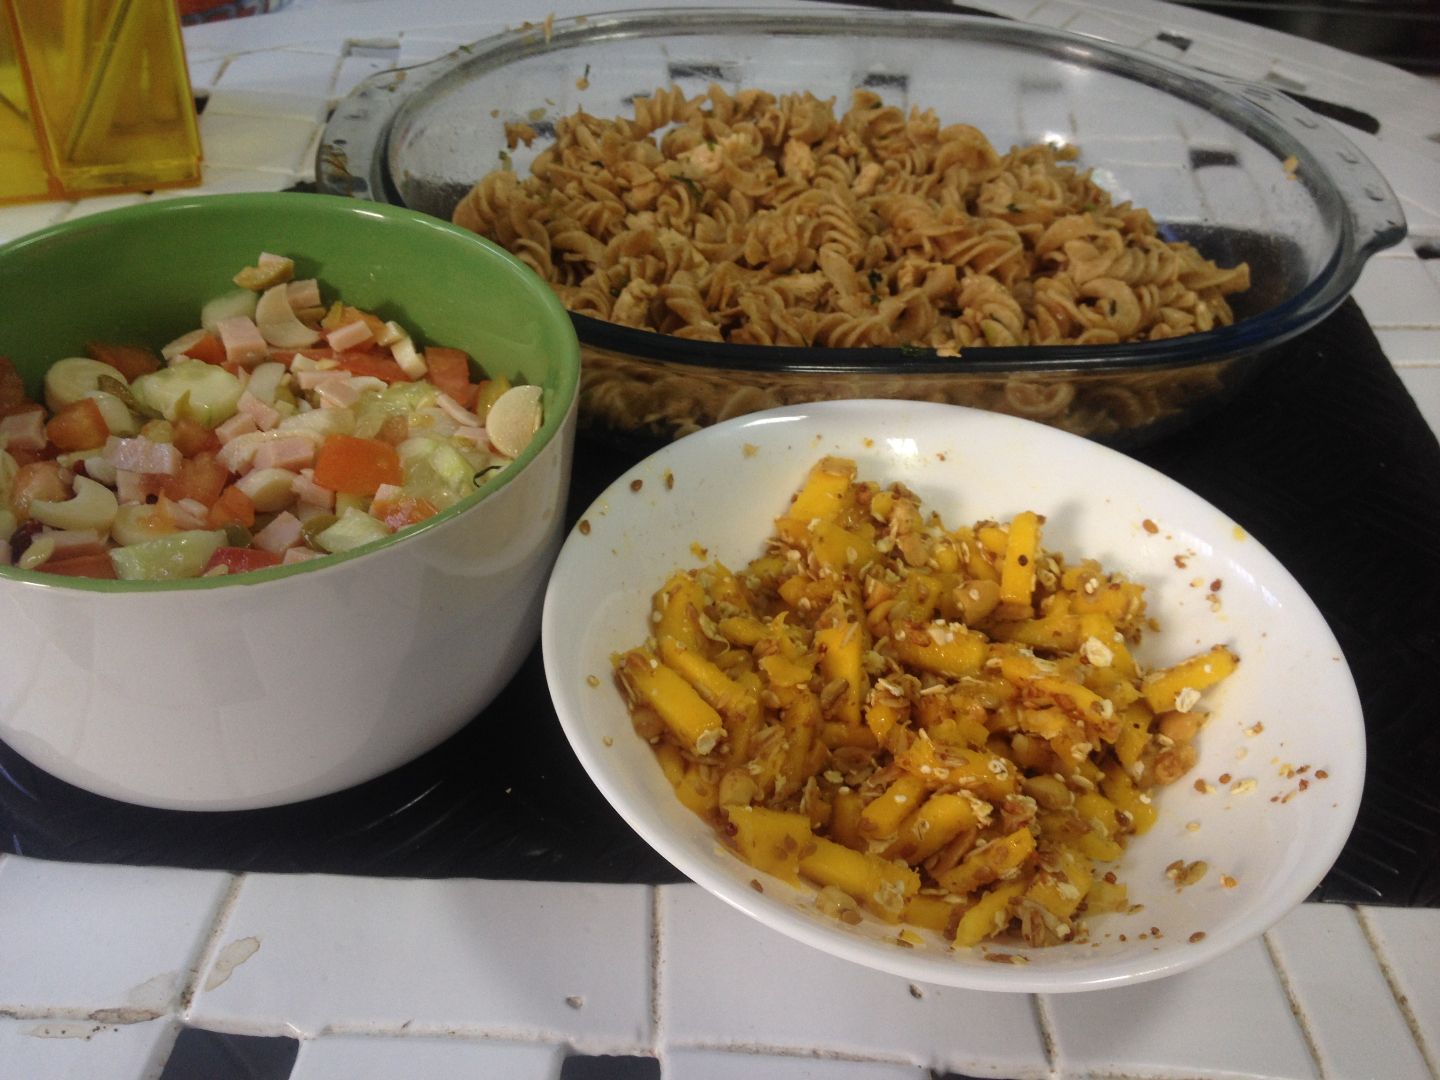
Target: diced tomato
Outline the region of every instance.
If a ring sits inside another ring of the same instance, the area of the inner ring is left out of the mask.
[[[60,466],[53,461],[43,460],[21,465],[15,474],[11,485],[10,508],[21,522],[29,519],[29,506],[32,501],[64,501],[72,495],[67,484],[62,480]],[[13,450],[11,455],[19,457]]]
[[[186,350],[184,354],[191,358],[215,365],[221,365],[227,360],[227,354],[221,339],[215,335],[207,332]]]
[[[162,489],[163,494],[176,501],[187,498],[194,499],[209,507],[217,502],[230,479],[230,474],[227,468],[219,462],[213,452],[203,451],[191,457],[182,459],[177,473],[167,479]]]
[[[23,379],[11,360],[5,356],[0,356],[0,417],[12,411],[22,411],[17,407],[35,404],[30,402],[26,393]]]
[[[237,524],[248,528],[254,525],[256,513],[253,500],[241,490],[231,485],[223,490],[211,506],[207,518],[207,524],[212,528],[222,528],[228,524]]]
[[[224,565],[232,573],[241,573],[280,565],[283,560],[281,555],[260,549],[220,546],[212,555],[205,567],[207,571],[217,566]]]
[[[319,449],[314,466],[314,481],[322,486],[341,493],[372,496],[381,484],[401,485],[404,477],[397,449],[379,440],[336,434],[328,437]]]
[[[196,421],[187,417],[182,417],[173,422],[173,443],[183,456],[192,457],[203,452],[219,450],[220,441],[213,431]]]
[[[159,370],[162,365],[159,357],[147,348],[98,342],[88,342],[85,348],[90,357],[116,368],[127,381],[132,381],[139,376]]]
[[[90,449],[103,446],[110,433],[102,413],[95,400],[83,398],[64,406],[45,426],[46,437],[60,452],[70,452]]]
[[[49,573],[81,577],[104,579],[115,579],[117,575],[112,561],[108,553],[81,555],[58,560],[48,560],[41,568]]]
[[[357,376],[372,376],[380,379],[388,384],[405,381],[411,381],[392,357],[373,351],[348,351],[337,354],[335,358],[342,368]]]
[[[422,497],[401,494],[394,498],[372,503],[370,510],[371,515],[382,521],[391,528],[397,530],[427,519],[438,512],[438,508]]]
[[[440,390],[448,395],[464,408],[472,408],[479,391],[479,386],[471,382],[468,354],[461,350],[445,347],[427,346],[424,351],[429,380]]]

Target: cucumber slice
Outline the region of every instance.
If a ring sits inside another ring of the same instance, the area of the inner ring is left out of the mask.
[[[222,530],[192,530],[173,533],[132,545],[113,549],[110,554],[118,576],[124,580],[166,580],[200,577],[213,553],[225,543],[226,533]]]
[[[221,367],[192,359],[182,359],[174,365],[137,378],[131,386],[132,392],[141,403],[160,412],[166,420],[174,421],[186,417],[212,428],[234,415],[243,390],[239,379]]]
[[[335,523],[317,534],[313,540],[322,550],[332,553],[347,551],[390,535],[390,528],[361,510],[350,506]]]

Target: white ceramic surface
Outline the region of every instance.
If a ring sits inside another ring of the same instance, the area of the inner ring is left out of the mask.
[[[927,982],[983,989],[1046,992],[1100,988],[1159,977],[1192,967],[1260,934],[1309,893],[1337,856],[1357,811],[1364,769],[1363,728],[1357,694],[1337,642],[1302,589],[1272,555],[1217,509],[1149,468],[1104,447],[1032,423],[956,407],[901,402],[851,401],[775,410],[718,425],[669,445],[618,479],[588,510],[563,547],[547,592],[542,640],[551,692],[571,744],[596,783],[637,832],[697,883],[773,927],[835,955]],[[719,559],[734,568],[754,557],[813,462],[828,452],[855,458],[862,478],[903,481],[951,526],[1032,509],[1047,515],[1043,543],[1073,559],[1090,556],[1146,585],[1150,611],[1164,627],[1138,650],[1152,667],[1172,662],[1219,641],[1242,657],[1240,672],[1207,698],[1212,710],[1194,772],[1159,796],[1160,821],[1132,845],[1115,869],[1143,911],[1092,918],[1090,943],[1035,950],[1007,942],[1006,951],[1026,955],[1027,964],[988,963],[978,951],[953,951],[937,937],[921,948],[897,947],[894,928],[871,920],[851,929],[814,911],[809,893],[767,878],[763,895],[749,885],[757,873],[720,845],[707,825],[679,804],[645,743],[636,736],[610,674],[610,655],[645,640],[651,596],[671,569]],[[1178,858],[1208,862],[1204,881],[1178,892],[1163,871]],[[1218,605],[1206,598],[1216,578],[1223,582]],[[1308,791],[1291,770],[1309,765]]]
[[[0,717],[0,737],[36,765],[77,786],[120,800],[172,809],[231,810],[282,804],[342,790],[404,764],[459,730],[501,690],[529,653],[538,632],[540,596],[561,538],[575,423],[573,401],[563,427],[515,479],[467,512],[389,547],[282,579],[202,591],[103,595],[62,587],[0,580],[0,621],[7,629],[0,679],[7,691]]]

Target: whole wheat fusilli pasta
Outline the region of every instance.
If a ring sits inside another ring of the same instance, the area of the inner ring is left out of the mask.
[[[501,169],[481,179],[455,209],[454,221],[501,243],[545,278],[572,311],[625,325],[693,339],[747,344],[844,347],[916,345],[952,354],[974,345],[1101,344],[1169,338],[1233,322],[1226,296],[1249,287],[1249,267],[1220,268],[1187,244],[1163,240],[1148,212],[1112,198],[1072,161],[1075,150],[1035,144],[1000,154],[976,128],[942,124],[932,110],[902,111],[861,90],[837,120],[833,101],[750,89],[731,95],[716,87],[691,99],[674,87],[635,99],[632,118],[603,119],[579,112],[557,121],[555,142],[538,155],[527,178]],[[534,137],[524,125],[513,125],[512,143]]]

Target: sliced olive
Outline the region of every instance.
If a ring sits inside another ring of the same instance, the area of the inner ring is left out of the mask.
[[[307,519],[302,526],[302,537],[307,546],[318,551],[326,551],[319,544],[317,540],[318,535],[333,525],[339,520],[335,514],[317,514]]]
[[[253,538],[251,530],[236,522],[230,522],[223,527],[226,535],[226,546],[241,548],[249,547]]]
[[[165,419],[161,412],[139,402],[125,382],[111,376],[101,375],[97,381],[97,389],[110,394],[120,400],[132,411],[143,419],[150,420]]]

